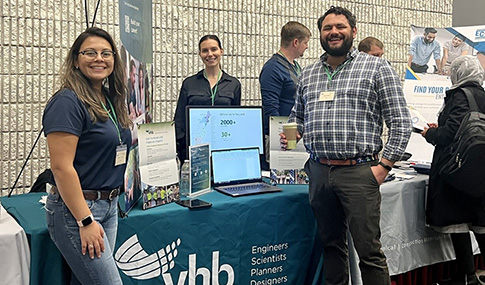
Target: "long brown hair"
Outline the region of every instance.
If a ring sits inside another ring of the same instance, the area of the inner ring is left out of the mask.
[[[114,65],[113,72],[107,78],[104,85],[107,86],[108,93],[107,95],[114,107],[119,122],[123,128],[131,127],[132,123],[128,115],[126,101],[127,103],[127,90],[125,74],[125,70],[112,37],[104,30],[96,27],[92,27],[87,29],[77,37],[70,50],[61,68],[61,89],[66,88],[72,90],[86,106],[93,122],[97,120],[106,121],[108,118],[108,112],[103,108],[99,97],[98,97],[91,81],[82,74],[82,73],[75,65],[81,46],[86,39],[90,37],[101,37],[109,42],[114,53]]]

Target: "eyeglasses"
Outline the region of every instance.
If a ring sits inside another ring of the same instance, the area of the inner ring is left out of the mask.
[[[84,50],[86,51],[81,51],[77,53],[86,56],[91,59],[95,59],[97,57],[98,53],[97,51],[93,50]],[[106,51],[101,51],[100,54],[103,59],[111,59],[116,53],[116,52],[108,50],[104,50]]]

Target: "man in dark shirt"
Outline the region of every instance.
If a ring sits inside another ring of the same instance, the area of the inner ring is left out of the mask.
[[[288,116],[294,104],[297,83],[301,72],[301,68],[296,59],[303,56],[304,51],[308,48],[308,44],[311,34],[308,28],[301,23],[290,21],[281,28],[281,42],[279,51],[272,56],[264,65],[259,78],[261,89],[261,93],[264,116],[263,127],[264,125],[266,159],[269,161],[269,116]]]

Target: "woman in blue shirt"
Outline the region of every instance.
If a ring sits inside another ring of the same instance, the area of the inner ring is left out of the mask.
[[[122,284],[113,256],[117,230],[117,208],[118,196],[123,185],[123,178],[131,140],[130,126],[131,122],[127,113],[126,83],[123,66],[112,38],[106,31],[94,27],[86,30],[76,39],[65,60],[61,74],[61,87],[49,101],[44,111],[43,124],[50,155],[51,166],[56,184],[50,191],[45,208],[50,236],[68,263],[73,272],[72,280],[87,284]]]

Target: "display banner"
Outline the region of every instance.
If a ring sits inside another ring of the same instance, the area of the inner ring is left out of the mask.
[[[121,41],[129,53],[138,60],[145,63],[153,63],[152,34],[152,0],[146,0],[142,1],[134,0],[124,0],[119,2],[119,12],[120,34]]]
[[[407,103],[410,107],[413,121],[413,123],[436,123],[440,111],[444,101],[445,92],[450,88],[451,84],[449,77],[449,66],[453,59],[457,57],[465,54],[477,56],[485,68],[485,26],[473,26],[453,28],[435,28],[436,30],[434,41],[439,44],[439,60],[443,62],[439,68],[432,53],[424,47],[431,46],[432,43],[425,43],[425,27],[411,26],[411,37],[410,50],[413,46],[420,55],[413,58],[423,57],[424,58],[429,57],[429,61],[425,64],[429,67],[424,71],[416,72],[408,65],[406,72],[404,86],[404,92]],[[430,144],[418,133],[413,133],[411,137],[406,151],[412,154],[411,161],[415,161],[427,163],[431,162],[434,147]],[[443,72],[439,72],[442,68]]]
[[[151,123],[153,119],[153,82],[152,19],[152,1],[142,1],[126,0],[124,1],[119,1],[119,16],[121,44],[119,49],[120,57],[125,67],[125,72],[127,76],[127,85],[128,89],[127,104],[129,115],[133,122],[132,135],[132,142],[125,178],[125,210],[127,213],[141,196],[141,189],[138,150],[138,126],[145,123]]]
[[[204,195],[202,199],[212,203],[213,207],[196,210],[189,210],[174,203],[147,211],[132,211],[127,219],[119,220],[117,244],[114,256],[124,284],[183,284],[187,285],[206,284],[221,285],[246,284],[250,285],[277,284],[304,284],[310,262],[315,234],[315,222],[311,208],[308,203],[306,188],[291,188],[277,193],[239,197],[237,199],[214,192]]]

